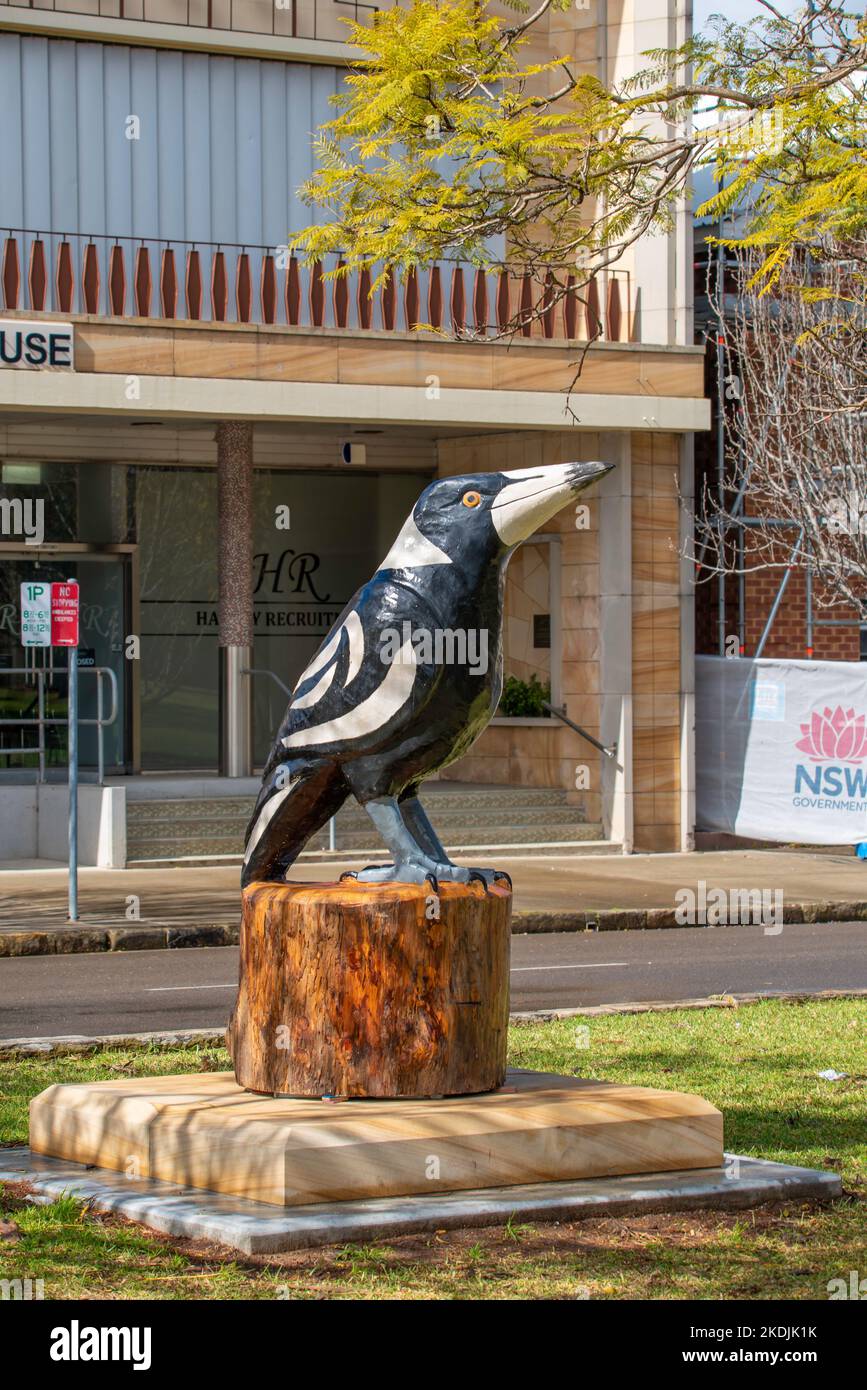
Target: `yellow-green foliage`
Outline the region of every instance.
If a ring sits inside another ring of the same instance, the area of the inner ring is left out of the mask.
[[[488,264],[491,237],[504,234],[518,260],[543,242],[551,264],[581,269],[612,260],[645,229],[667,225],[674,197],[682,195],[695,165],[710,160],[728,183],[723,194],[704,205],[705,212],[728,209],[749,193],[756,200],[745,241],[764,253],[759,277],[770,285],[797,247],[829,237],[845,240],[863,232],[867,211],[863,66],[867,20],[845,17],[836,0],[820,0],[842,37],[834,55],[825,42],[799,42],[792,22],[766,16],[745,27],[723,22],[677,51],[649,53],[650,67],[613,92],[571,68],[568,55],[543,65],[523,63],[528,35],[512,33],[522,14],[506,20],[491,13],[485,0],[413,0],[412,5],[380,12],[372,24],[354,26],[350,37],[366,54],[350,73],[335,116],[321,131],[318,169],[302,190],[305,200],[325,212],[325,220],[297,234],[294,243],[309,260],[340,251],[349,271],[358,266],[412,265],[448,255]],[[729,123],[726,134],[683,126],[684,117],[709,99]]]

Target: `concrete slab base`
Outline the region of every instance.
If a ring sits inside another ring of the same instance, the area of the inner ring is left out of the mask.
[[[326,1203],[282,1209],[266,1203],[189,1188],[156,1179],[131,1180],[123,1174],[38,1155],[23,1147],[0,1150],[0,1181],[28,1181],[42,1201],[53,1201],[65,1193],[88,1203],[98,1210],[116,1213],[167,1234],[213,1241],[247,1254],[271,1254],[338,1243],[361,1242],[426,1231],[502,1224],[513,1216],[529,1221],[575,1221],[583,1218],[695,1209],[739,1209],[779,1200],[831,1200],[841,1195],[842,1185],[838,1174],[727,1154],[723,1166],[690,1171],[541,1183],[468,1191]]]
[[[191,1073],[53,1085],[30,1101],[30,1149],[42,1155],[280,1206],[300,1206],[489,1188],[718,1167],[723,1156],[723,1121],[720,1112],[703,1098],[675,1091],[511,1069],[502,1088],[483,1094],[411,1099],[356,1099],[334,1104],[251,1093],[239,1086],[231,1072]]]

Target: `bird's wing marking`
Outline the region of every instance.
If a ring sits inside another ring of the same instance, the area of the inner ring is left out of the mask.
[[[378,571],[446,564],[451,564],[452,560],[448,555],[422,534],[411,515],[401,530],[390,550],[379,566]]]
[[[320,698],[328,690],[332,683],[336,672],[336,662],[327,667],[318,681],[302,696],[292,696],[292,709],[298,709],[307,708],[317,703]]]
[[[344,624],[348,635],[349,643],[349,664],[343,686],[348,686],[359,672],[363,662],[365,647],[363,627],[358,613],[353,609],[347,617]]]
[[[290,780],[288,784],[279,790],[267,801],[259,815],[249,839],[244,856],[244,864],[246,864],[267,827],[281,804],[301,779],[297,777]]]
[[[337,655],[344,630],[347,636],[349,647],[349,661],[344,686],[348,686],[358,673],[363,662],[365,648],[363,627],[357,611],[352,610],[318,655],[301,676],[295,687],[295,691],[310,680],[316,681],[303,695],[298,696],[293,692],[292,705],[293,709],[304,709],[315,705],[331,686],[337,670]]]
[[[379,729],[400,710],[410,697],[415,682],[417,657],[410,638],[401,648],[378,688],[352,710],[326,723],[299,730],[281,740],[287,749],[360,738]]]
[[[322,670],[336,652],[342,635],[343,625],[338,628],[332,635],[323,648],[319,651],[299,678],[293,691],[297,691],[304,683]]]

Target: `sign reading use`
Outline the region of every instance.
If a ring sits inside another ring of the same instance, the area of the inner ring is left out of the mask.
[[[74,346],[73,326],[68,323],[58,323],[0,319],[0,367],[37,370],[46,369],[74,370]]]
[[[77,647],[79,638],[79,586],[76,580],[50,583],[26,581],[21,584],[21,642],[24,647]]]

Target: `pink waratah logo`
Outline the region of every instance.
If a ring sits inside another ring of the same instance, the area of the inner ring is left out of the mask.
[[[856,717],[853,707],[845,711],[839,704],[833,711],[828,706],[822,711],[813,711],[810,722],[799,725],[803,738],[794,745],[814,762],[831,761],[854,763],[862,761],[867,755],[867,716],[861,714]]]

